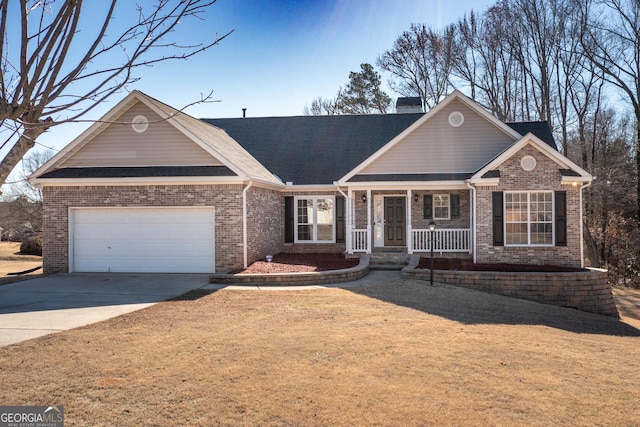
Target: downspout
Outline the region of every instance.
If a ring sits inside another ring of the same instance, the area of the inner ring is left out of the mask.
[[[470,183],[467,180],[466,183],[472,194],[470,206],[471,222],[471,236],[473,256],[473,260],[474,264],[477,263],[476,230],[476,188]]]
[[[581,267],[584,268],[584,235],[583,212],[583,190],[588,187],[592,185],[592,181],[588,182],[588,183],[581,185],[579,194],[580,216],[580,247]]]
[[[247,236],[247,191],[253,186],[253,181],[249,181],[249,184],[244,188],[242,193],[243,207],[243,263],[245,270],[248,266],[248,259]]]

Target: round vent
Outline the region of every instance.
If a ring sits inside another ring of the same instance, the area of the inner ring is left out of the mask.
[[[457,111],[455,111],[450,114],[448,119],[451,126],[456,127],[457,127],[461,126],[464,122],[464,116],[461,112]]]
[[[526,171],[531,171],[535,168],[536,164],[536,160],[533,156],[527,155],[521,159],[521,167]]]
[[[131,123],[133,130],[138,133],[142,133],[146,131],[149,127],[149,123],[146,117],[142,115],[135,116]]]

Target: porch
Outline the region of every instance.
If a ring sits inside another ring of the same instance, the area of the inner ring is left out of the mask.
[[[448,190],[408,190],[402,193],[385,190],[377,190],[350,191],[347,199],[346,250],[348,254],[360,253],[371,254],[374,250],[378,251],[386,249],[403,249],[408,254],[433,251],[439,254],[465,253],[470,255],[473,249],[472,222],[473,215],[470,190],[461,190],[456,188]],[[433,221],[437,224],[435,230],[431,231],[427,225]]]

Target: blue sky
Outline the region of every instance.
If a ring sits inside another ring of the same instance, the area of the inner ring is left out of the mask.
[[[413,23],[424,23],[439,29],[472,10],[483,11],[496,1],[482,0],[310,0],[287,1],[267,0],[217,0],[201,22],[184,22],[180,33],[184,40],[194,42],[202,37],[234,31],[230,36],[208,51],[185,61],[164,63],[137,71],[140,81],[128,88],[140,90],[176,108],[181,108],[211,91],[216,102],[189,107],[186,112],[196,117],[240,117],[245,107],[249,117],[302,115],[304,107],[317,97],[333,98],[339,87],[347,84],[349,71],[359,71],[360,64],[367,62],[374,65],[378,56],[392,47],[395,39]],[[39,138],[39,144],[59,150],[81,133],[89,124],[62,124]],[[97,119],[125,96],[124,91],[84,118]],[[388,77],[383,74],[384,87],[393,99],[397,96],[386,85]],[[87,8],[98,7],[92,2],[87,2]]]

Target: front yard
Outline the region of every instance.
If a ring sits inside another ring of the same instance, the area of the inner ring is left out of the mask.
[[[640,425],[640,358],[640,321],[616,319],[447,286],[430,287],[426,282],[405,280],[362,288],[279,291],[221,290],[194,300],[169,301],[111,320],[0,349],[0,405],[64,405],[67,425],[463,425]]]

